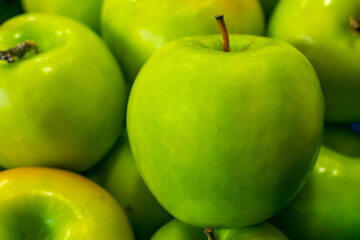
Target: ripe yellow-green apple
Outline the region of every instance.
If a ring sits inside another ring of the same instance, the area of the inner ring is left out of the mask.
[[[36,50],[28,52],[23,58],[14,57],[12,63],[0,60],[0,165],[6,168],[25,166],[47,166],[64,168],[76,171],[82,171],[88,169],[103,157],[110,149],[122,131],[125,118],[125,110],[128,92],[125,81],[114,57],[100,38],[86,27],[70,19],[58,16],[38,13],[40,14],[25,14],[9,20],[0,27],[0,50],[4,50],[0,55],[10,61],[8,53],[14,51],[18,54],[27,49],[22,47],[37,46],[40,54],[34,54]],[[34,45],[23,45],[30,42]]]
[[[207,228],[206,230],[186,224],[176,219],[173,219],[158,230],[153,236],[150,240],[166,240],[170,239],[175,240],[218,240],[286,240],[288,239],[282,232],[272,225],[268,223],[264,222],[253,226],[246,227],[238,229],[218,229],[212,230],[212,235]],[[207,234],[204,232],[207,231]]]
[[[13,240],[41,240],[56,239],[77,240],[81,239],[92,240],[134,240],[133,234],[128,219],[121,208],[111,195],[98,185],[86,178],[70,171],[49,168],[35,167],[23,167],[0,172],[0,239]]]
[[[360,158],[360,134],[353,129],[351,125],[337,124],[331,124],[327,123],[324,127],[324,131],[323,144],[328,147],[342,154],[347,156]]]
[[[102,185],[117,201],[123,208],[131,224],[134,231],[135,239],[140,240],[148,240],[155,232],[159,228],[169,220],[171,219],[171,215],[158,203],[143,181],[138,171],[130,149],[129,143],[127,138],[127,134],[123,134],[122,138],[117,143],[108,156],[86,173],[86,176]]]
[[[101,30],[103,38],[115,55],[123,69],[125,76],[129,82],[133,82],[140,68],[151,55],[158,49],[165,44],[173,40],[185,37],[192,36],[212,34],[217,34],[218,30],[212,20],[214,15],[220,13],[225,14],[230,22],[228,30],[232,33],[243,33],[261,35],[264,33],[264,19],[261,7],[257,0],[173,0],[169,1],[149,0],[108,0],[104,2],[101,15]]]
[[[273,215],[286,205],[291,200],[304,184],[315,163],[322,136],[324,107],[319,81],[310,63],[299,51],[285,42],[262,37],[247,35],[230,35],[230,52],[223,51],[226,40],[222,44],[221,36],[212,35],[181,39],[168,44],[156,52],[145,64],[135,81],[131,91],[127,111],[127,123],[130,145],[140,173],[150,190],[162,205],[176,218],[191,225],[202,227],[227,228],[237,228],[261,222]]]
[[[18,14],[22,13],[23,11],[22,7],[21,2],[20,0],[0,0],[0,24],[1,24],[9,18]]]
[[[62,15],[71,18],[80,22],[86,25],[92,29],[96,32],[100,32],[100,14],[103,0],[78,0],[74,1],[70,0],[21,0],[23,7],[26,12],[38,12],[56,14]]]
[[[310,61],[314,67],[321,82],[325,100],[325,117],[327,121],[348,123],[360,120],[360,109],[358,106],[360,103],[360,69],[357,64],[360,60],[360,0],[281,0],[272,16],[269,28],[269,36],[287,41],[299,49]]]
[[[301,191],[292,202],[270,221],[280,228],[290,239],[299,240],[337,240],[342,239],[353,240],[360,239],[360,174],[360,158],[354,158],[343,155],[327,147],[323,146],[313,172],[309,180]]]

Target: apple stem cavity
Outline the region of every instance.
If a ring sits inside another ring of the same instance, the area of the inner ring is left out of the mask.
[[[256,40],[252,40],[249,44],[243,46],[241,50],[242,51],[244,51],[248,49],[255,41]]]
[[[230,47],[229,36],[228,32],[224,19],[224,15],[216,15],[215,17],[220,28],[222,34],[223,42],[223,51],[226,52],[230,52]]]
[[[353,19],[355,18],[351,17],[350,18],[350,26],[358,33],[360,33],[360,18]]]
[[[25,41],[20,43],[16,46],[7,50],[3,51],[0,51],[0,60],[3,60],[9,63],[14,63],[16,59],[20,59],[24,57],[26,54],[27,53],[33,50],[36,53],[34,54],[38,54],[39,52],[38,46],[35,41],[27,40]]]
[[[209,240],[215,240],[214,233],[214,232],[213,228],[208,228],[210,227],[206,228],[205,227],[204,233],[207,235],[208,239]]]

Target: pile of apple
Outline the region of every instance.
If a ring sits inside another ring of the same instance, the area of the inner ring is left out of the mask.
[[[0,169],[0,240],[232,240],[256,239],[277,240],[360,240],[360,33],[360,0],[191,0],[187,1],[115,0],[0,0]]]

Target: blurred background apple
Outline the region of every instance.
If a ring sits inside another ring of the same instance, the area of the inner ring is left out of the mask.
[[[124,129],[125,134],[119,140],[107,157],[85,174],[86,176],[102,185],[118,202],[123,208],[130,221],[134,231],[135,237],[138,240],[148,240],[152,234],[166,222],[171,219],[171,215],[158,203],[143,181],[138,171],[131,152],[126,132]]]
[[[228,24],[228,29],[230,33],[243,33],[261,35],[264,33],[264,16],[260,5],[257,0],[175,0],[168,1],[158,0],[121,0],[108,0],[104,2],[101,17],[101,29],[102,35],[106,42],[117,58],[123,68],[125,76],[129,82],[133,82],[140,68],[153,53],[167,42],[180,38],[199,35],[218,34],[219,32],[218,26],[214,22],[214,16],[217,14],[225,14]]]
[[[24,8],[26,12],[37,12],[50,13],[62,15],[71,18],[80,22],[86,25],[92,29],[96,32],[99,32],[100,26],[100,14],[103,0],[21,0]]]

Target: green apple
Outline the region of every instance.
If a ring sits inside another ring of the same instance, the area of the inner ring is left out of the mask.
[[[140,240],[148,240],[154,232],[170,219],[171,219],[171,215],[160,205],[151,193],[143,181],[138,171],[130,149],[129,143],[127,138],[127,134],[123,134],[122,138],[117,143],[114,148],[105,159],[91,169],[86,175],[100,184],[111,194],[124,209],[129,219],[134,231],[135,239]]]
[[[96,32],[100,32],[100,14],[103,0],[48,0],[21,0],[24,8],[26,12],[37,12],[57,14],[65,16],[71,18],[80,22],[86,25],[92,29]]]
[[[271,220],[291,239],[298,240],[340,240],[338,239],[355,240],[360,239],[360,187],[360,178],[359,174],[360,170],[360,158],[352,158],[338,153],[324,146],[322,147],[314,170],[309,180],[300,193],[296,196],[295,200]]]
[[[324,145],[342,154],[347,156],[360,158],[360,135],[349,125],[329,124],[325,124],[323,142]]]
[[[275,7],[279,1],[280,0],[259,0],[263,8],[266,20],[268,21]]]
[[[140,68],[151,55],[158,49],[165,44],[173,40],[185,37],[212,34],[218,34],[218,27],[213,23],[213,16],[220,13],[225,14],[228,20],[232,23],[229,27],[230,33],[243,33],[260,35],[264,33],[264,19],[261,7],[257,0],[173,0],[169,1],[157,0],[108,0],[104,2],[101,15],[101,31],[103,37],[123,68],[125,76],[129,82],[133,82]]]
[[[5,21],[13,16],[14,16],[23,12],[22,6],[20,0],[0,0],[0,25]]]
[[[199,228],[188,225],[178,220],[173,219],[158,230],[155,234],[150,240],[204,240],[208,239],[225,240],[286,240],[288,239],[282,232],[272,225],[268,223],[264,222],[257,225],[247,227],[239,229],[215,229],[213,232],[215,238],[208,238],[204,232],[204,229]]]
[[[6,168],[25,166],[47,166],[63,168],[76,171],[82,171],[89,168],[102,158],[115,142],[123,128],[128,91],[125,81],[114,57],[100,38],[90,30],[77,22],[60,16],[41,14],[24,14],[8,21],[0,27],[0,49],[4,50],[17,46],[25,41],[36,41],[40,53],[36,55],[31,51],[22,58],[10,64],[5,61],[0,61],[0,165]]]
[[[157,51],[144,66],[137,77],[130,94],[127,113],[128,134],[132,151],[143,179],[159,202],[176,218],[191,225],[202,227],[227,228],[237,228],[261,222],[273,215],[286,205],[291,200],[304,184],[315,163],[320,145],[323,128],[324,103],[319,81],[310,63],[299,51],[285,42],[262,37],[247,35],[230,35],[230,52],[222,51],[221,36],[213,35],[188,38],[174,41]]]
[[[269,36],[287,41],[303,52],[313,65],[320,79],[324,94],[326,110],[325,111],[325,117],[327,121],[336,122],[354,122],[360,120],[360,109],[358,106],[360,103],[360,69],[358,65],[360,61],[360,27],[356,27],[360,22],[360,0],[282,0],[278,5],[272,17],[269,28]]]
[[[50,239],[73,240],[78,240],[82,239],[91,240],[134,240],[133,234],[128,220],[122,209],[112,197],[102,188],[88,179],[72,172],[56,169],[36,167],[28,167],[8,170],[0,172],[0,239],[13,240],[46,240]]]

